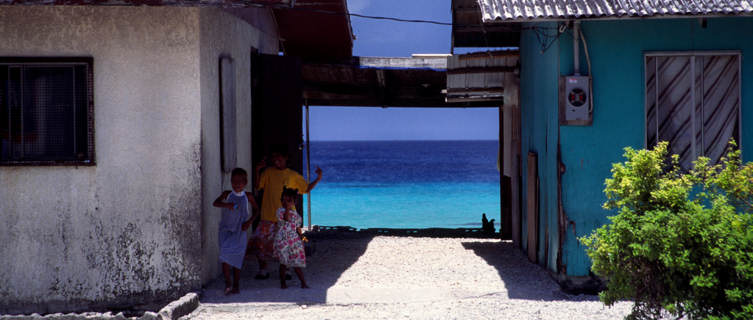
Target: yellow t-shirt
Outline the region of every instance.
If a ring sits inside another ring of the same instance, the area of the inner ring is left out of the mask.
[[[308,187],[308,183],[300,174],[293,170],[287,168],[283,170],[278,169],[274,167],[268,167],[261,175],[258,187],[259,190],[264,189],[262,202],[261,215],[261,220],[276,222],[277,218],[276,213],[277,209],[281,207],[281,195],[284,188],[297,189],[300,194],[306,193]]]

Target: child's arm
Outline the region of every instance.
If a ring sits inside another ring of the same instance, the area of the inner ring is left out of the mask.
[[[321,168],[317,167],[315,170],[315,172],[317,176],[314,181],[313,181],[308,184],[308,188],[305,193],[307,193],[311,191],[318,183],[322,178],[322,172]]]
[[[246,231],[260,215],[258,212],[259,211],[254,211],[254,213],[251,217],[251,218],[244,222],[241,227],[243,231]]]
[[[259,209],[259,208],[254,198],[252,193],[248,192],[246,192],[246,195],[249,203],[251,204],[254,211],[258,211]]]
[[[227,203],[222,200],[225,200],[230,193],[230,191],[223,191],[223,192],[213,203],[214,207],[231,209],[235,207],[233,203]]]
[[[285,208],[285,211],[283,215],[283,220],[290,222],[291,218],[290,219],[290,215],[292,212],[289,208]]]

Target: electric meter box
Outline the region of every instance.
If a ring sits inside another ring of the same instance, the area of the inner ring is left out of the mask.
[[[575,75],[571,76],[563,76],[560,85],[560,123],[566,125],[590,125],[592,121],[590,82],[590,76],[582,76]]]

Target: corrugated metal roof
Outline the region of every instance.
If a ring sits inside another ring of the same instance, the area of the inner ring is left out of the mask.
[[[547,20],[583,18],[634,17],[701,15],[730,15],[753,14],[753,0],[477,0],[481,9],[483,22]]]

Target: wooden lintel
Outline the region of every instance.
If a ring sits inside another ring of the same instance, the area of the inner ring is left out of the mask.
[[[448,94],[458,93],[477,92],[494,92],[503,93],[505,88],[501,87],[487,87],[485,88],[448,88],[447,91]]]

